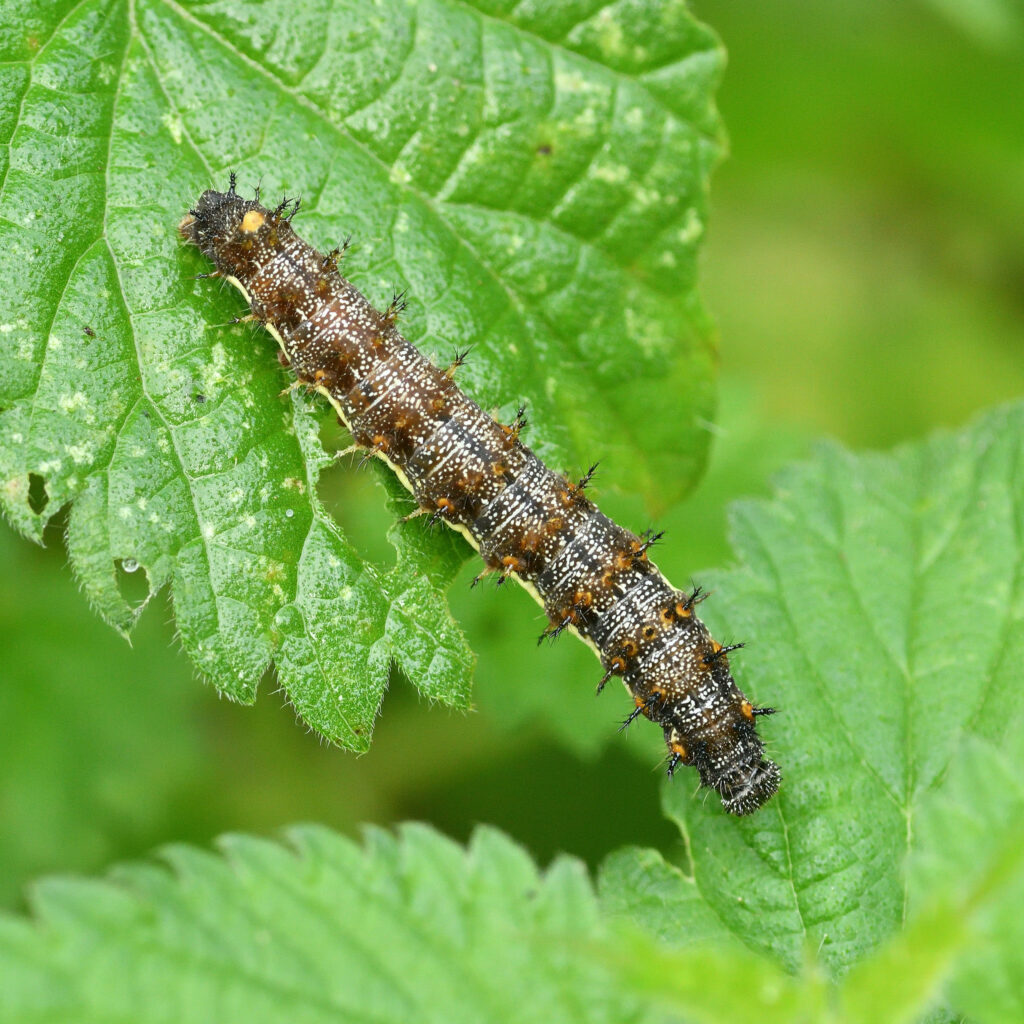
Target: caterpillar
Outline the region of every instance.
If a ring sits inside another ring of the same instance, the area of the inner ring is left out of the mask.
[[[742,644],[719,645],[695,612],[703,590],[677,591],[648,556],[659,534],[636,535],[605,517],[585,493],[594,469],[577,482],[551,470],[522,442],[523,410],[510,425],[496,421],[461,391],[452,378],[462,358],[442,370],[404,338],[395,324],[405,302],[400,295],[381,313],[338,271],[339,248],[323,255],[297,235],[291,224],[300,202],[286,199],[273,210],[238,195],[234,173],[227,192],[205,191],[180,222],[179,234],[214,262],[214,273],[238,289],[252,308],[248,318],[261,322],[277,342],[296,379],[326,396],[357,446],[385,462],[416,499],[420,512],[457,530],[480,553],[486,573],[515,578],[542,606],[550,622],[541,638],[572,632],[590,646],[604,666],[597,692],[614,676],[620,677],[635,704],[623,727],[642,715],[662,727],[668,750],[667,775],[684,765],[696,768],[702,785],[716,791],[730,814],[749,815],[777,792],[781,769],[765,756],[755,721],[776,709],[752,705],[733,681],[728,654]]]

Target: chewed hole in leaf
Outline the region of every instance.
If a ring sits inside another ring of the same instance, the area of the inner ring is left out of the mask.
[[[342,457],[322,472],[319,483],[319,495],[328,513],[342,528],[345,535],[364,559],[381,568],[389,568],[396,563],[396,551],[387,539],[386,530],[381,529],[381,524],[390,524],[395,519],[385,505],[385,491],[378,485],[377,476],[368,460],[364,463],[362,454],[354,453]],[[410,512],[416,505],[410,501]]]
[[[146,569],[134,558],[128,557],[121,559],[116,559],[114,563],[118,588],[122,597],[131,608],[138,608],[145,604],[151,594],[151,587]]]
[[[335,459],[321,470],[318,482],[318,495],[328,513],[341,527],[346,537],[355,547],[363,559],[381,568],[391,568],[396,563],[396,551],[379,525],[393,522],[395,517],[386,506],[385,493],[379,485],[373,458],[364,450],[345,453],[354,443],[350,434],[332,412],[320,419],[319,440],[325,451]],[[415,511],[415,505],[410,496],[408,512]]]
[[[35,515],[42,515],[49,502],[49,497],[43,477],[35,473],[29,473],[28,503],[31,510]]]

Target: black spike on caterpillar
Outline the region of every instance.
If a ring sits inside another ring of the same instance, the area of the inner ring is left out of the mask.
[[[716,643],[694,611],[702,592],[687,594],[673,588],[649,559],[648,550],[661,534],[635,535],[604,516],[584,492],[593,470],[576,483],[550,470],[519,440],[523,414],[510,427],[497,422],[457,388],[451,371],[433,366],[396,329],[402,296],[381,313],[337,271],[338,253],[321,254],[296,235],[291,225],[298,201],[285,201],[273,211],[236,193],[234,174],[228,192],[206,191],[180,223],[180,234],[212,260],[219,275],[237,287],[279,345],[298,382],[325,394],[358,446],[389,464],[424,512],[462,533],[483,559],[486,571],[515,577],[543,607],[551,624],[545,637],[571,630],[596,652],[605,671],[597,692],[613,675],[621,677],[635,704],[627,723],[642,715],[663,727],[670,776],[680,763],[697,768],[702,784],[719,792],[726,810],[739,816],[755,811],[779,789],[780,769],[766,757],[754,722],[770,708],[755,708],[735,685],[726,648]]]

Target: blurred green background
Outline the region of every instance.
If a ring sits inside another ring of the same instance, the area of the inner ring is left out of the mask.
[[[719,95],[732,153],[713,179],[711,224],[704,259],[704,292],[721,331],[721,405],[709,475],[695,494],[656,525],[669,531],[657,561],[679,585],[705,567],[729,562],[725,505],[738,496],[768,494],[770,474],[825,434],[854,447],[884,447],[966,419],[976,410],[1024,392],[1024,20],[1017,6],[997,0],[827,0],[823,2],[698,0],[695,12],[721,34],[731,62]],[[360,823],[422,818],[460,839],[483,820],[502,826],[545,861],[558,849],[595,861],[627,841],[675,850],[675,834],[658,809],[660,738],[642,727],[623,738],[614,729],[628,707],[620,689],[592,699],[599,667],[581,644],[535,648],[541,612],[517,588],[467,590],[470,566],[453,589],[452,605],[479,656],[474,715],[429,708],[405,681],[395,677],[369,754],[360,759],[326,747],[300,725],[268,677],[255,708],[233,707],[197,680],[175,644],[171,609],[161,597],[147,610],[130,647],[90,613],[70,577],[57,523],[42,551],[2,529],[0,595],[0,905],[19,906],[25,880],[55,870],[92,870],[174,839],[204,842],[227,829],[271,833],[284,823],[315,819],[354,832]],[[382,492],[372,471],[338,467],[325,482],[325,496],[359,548],[387,562]],[[635,529],[648,525],[640,503],[605,491],[599,501]],[[518,680],[538,678],[545,686],[517,689]]]

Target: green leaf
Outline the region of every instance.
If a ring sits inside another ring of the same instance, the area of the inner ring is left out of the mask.
[[[102,882],[53,878],[31,890],[32,919],[0,915],[0,988],[5,998],[5,1021],[62,1020],[205,1021],[321,1020],[526,1021],[546,1020],[731,1022],[741,1020],[798,1024],[918,1021],[951,969],[970,986],[963,994],[979,1022],[1014,1020],[1021,978],[1019,928],[1000,923],[1015,914],[1024,880],[1024,846],[1021,835],[1022,786],[1008,762],[989,747],[969,747],[944,792],[928,797],[920,816],[923,851],[910,872],[920,900],[906,929],[833,986],[819,967],[807,962],[792,976],[715,918],[696,888],[650,851],[622,851],[604,870],[600,908],[581,863],[560,857],[542,874],[521,849],[492,829],[479,829],[465,851],[426,826],[404,825],[397,836],[369,830],[362,847],[321,827],[290,830],[290,847],[241,835],[221,839],[223,858],[180,845],[163,851],[174,872],[146,864],[121,867]],[[994,946],[1009,970],[993,976],[977,969],[991,961]]]
[[[948,989],[950,1001],[977,1021],[1018,1021],[1024,1018],[1024,926],[1019,909],[1024,905],[1024,785],[1020,769],[1024,744],[1018,728],[999,749],[987,742],[971,740],[955,760],[941,794],[927,803],[916,825],[917,849],[909,864],[908,881],[912,906],[935,902],[946,908],[952,920],[946,934],[961,938]]]
[[[102,882],[52,878],[33,890],[34,921],[0,917],[0,990],[4,992],[5,1022],[37,1020],[230,1021],[507,1021],[576,1020],[622,1022],[644,1019],[637,1000],[619,993],[590,947],[608,940],[586,872],[581,863],[560,858],[542,875],[522,850],[494,830],[478,830],[466,851],[424,826],[403,826],[398,838],[371,830],[361,846],[319,827],[296,828],[288,834],[293,848],[238,835],[220,840],[224,858],[182,846],[164,852],[175,873],[145,865],[122,868]]]
[[[831,986],[816,964],[803,965],[792,978],[777,964],[744,946],[751,937],[732,934],[703,899],[697,885],[651,850],[626,849],[609,858],[601,877],[605,912],[660,932],[660,944],[639,930],[629,940],[630,956],[615,958],[614,970],[639,996],[663,1000],[667,1008],[684,1006],[688,1019],[712,1022],[746,1019],[787,1022],[832,1020],[836,1024],[912,1024],[930,1009],[929,1021],[952,1019],[940,996],[946,981],[954,1001],[979,1021],[1020,1021],[1024,971],[1019,910],[1024,891],[1024,789],[1008,758],[984,742],[972,739],[952,767],[947,783],[923,800],[917,827],[918,837],[910,868],[911,915],[905,927]]]
[[[1015,776],[1021,776],[1024,699],[1016,677],[1024,652],[1022,580],[1024,489],[1020,458],[1024,436],[1024,403],[996,409],[965,429],[883,455],[855,456],[831,446],[780,477],[774,500],[735,507],[731,529],[742,567],[716,576],[716,599],[705,607],[717,636],[750,641],[740,668],[746,693],[781,710],[765,727],[772,756],[783,766],[784,782],[778,797],[752,818],[735,821],[679,781],[665,787],[665,808],[681,829],[689,853],[685,874],[652,855],[623,850],[604,867],[603,888],[613,908],[676,942],[690,934],[740,942],[794,971],[810,960],[836,977],[869,954],[917,913],[937,916],[908,937],[900,981],[913,989],[920,1013],[960,939],[938,928],[958,902],[931,904],[938,882],[909,887],[901,869],[907,856],[943,855],[949,877],[958,850],[963,872],[986,844],[974,844],[991,821],[1019,822],[1020,789],[992,779],[985,789],[951,771],[972,736],[1004,746]],[[964,842],[949,844],[949,811],[940,826],[921,807],[955,787],[965,807],[969,789],[979,802],[974,822],[952,826]],[[1019,980],[1019,952],[999,977]]]
[[[384,299],[395,285],[410,289],[407,334],[438,359],[474,345],[464,386],[486,408],[529,406],[534,446],[558,467],[577,468],[601,457],[609,480],[664,504],[688,489],[702,467],[712,406],[713,345],[694,285],[696,256],[706,217],[706,178],[723,145],[710,95],[723,61],[716,39],[690,17],[682,0],[621,4],[589,14],[572,6],[352,0],[344,4],[84,0],[77,4],[0,8],[0,134],[9,144],[0,173],[0,500],[13,525],[36,540],[53,513],[71,501],[68,539],[72,565],[90,602],[110,623],[127,632],[146,603],[122,595],[118,570],[144,568],[150,594],[169,583],[183,643],[199,669],[235,700],[252,701],[262,672],[274,661],[284,689],[309,724],[343,745],[364,750],[393,661],[431,698],[465,707],[472,661],[442,597],[465,547],[421,537],[418,526],[393,532],[399,564],[387,574],[362,561],[316,502],[320,474],[328,463],[316,433],[320,407],[278,397],[286,381],[264,333],[229,323],[243,311],[238,296],[194,277],[209,267],[177,240],[175,225],[197,194],[238,170],[243,183],[304,196],[303,234],[322,248],[351,233],[359,246],[346,271],[367,294]]]
[[[919,1019],[922,1008],[936,1002],[944,981],[954,1003],[978,1021],[1020,1021],[1024,980],[1019,909],[1024,892],[1024,789],[1011,760],[987,742],[971,738],[951,767],[948,780],[923,802],[916,829],[917,838],[908,873],[912,916],[906,928],[873,956],[854,967],[842,982],[840,993],[848,1020],[861,1024],[884,1019],[895,1023]]]
[[[639,997],[661,1003],[665,1013],[682,1013],[686,1021],[720,1024],[749,1020],[764,1024],[817,1024],[828,1019],[828,989],[821,979],[812,974],[796,979],[791,978],[777,965],[735,944],[725,946],[705,945],[678,951],[657,943],[642,933],[629,937],[629,955],[617,958],[611,965],[612,969]]]

